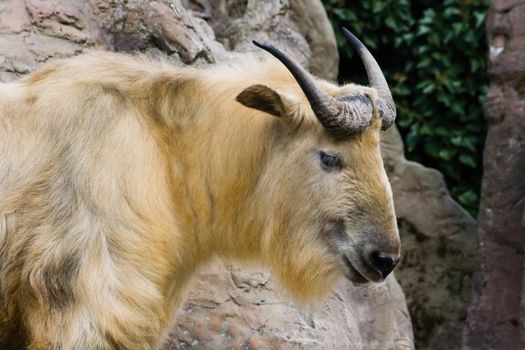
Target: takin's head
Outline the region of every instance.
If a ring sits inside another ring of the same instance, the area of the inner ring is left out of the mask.
[[[377,282],[383,281],[400,260],[400,244],[393,204],[391,188],[385,172],[380,152],[380,132],[393,124],[395,117],[395,106],[386,81],[377,63],[362,43],[345,29],[345,34],[357,50],[366,68],[371,88],[348,85],[339,87],[316,80],[291,58],[271,45],[254,42],[259,47],[271,53],[285,65],[295,78],[305,96],[295,96],[260,85],[249,86],[237,96],[237,101],[246,106],[277,116],[289,130],[279,135],[279,151],[271,156],[259,183],[266,201],[265,207],[271,207],[270,229],[262,236],[262,256],[287,289],[299,300],[307,300],[326,294],[343,275],[354,283]],[[313,120],[309,128],[303,125]]]

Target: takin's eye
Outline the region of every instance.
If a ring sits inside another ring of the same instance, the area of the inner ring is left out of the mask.
[[[329,172],[336,171],[340,171],[343,167],[343,160],[341,156],[333,154],[329,154],[322,151],[319,151],[321,166],[325,171]]]

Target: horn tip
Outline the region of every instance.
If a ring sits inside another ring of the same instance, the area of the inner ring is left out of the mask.
[[[263,42],[256,40],[252,40],[252,43],[256,46],[263,49],[268,49],[268,47],[271,47],[271,44],[264,42]]]
[[[342,27],[342,30],[345,36],[351,43],[354,48],[359,50],[363,49],[367,49],[366,48],[362,42],[351,32],[345,27]]]

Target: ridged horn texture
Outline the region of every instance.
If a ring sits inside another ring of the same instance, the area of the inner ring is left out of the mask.
[[[365,67],[370,85],[377,90],[379,99],[377,102],[379,111],[382,121],[382,129],[384,130],[391,126],[394,123],[396,115],[396,108],[389,88],[385,78],[377,62],[362,42],[347,29],[343,27],[342,29],[345,36],[352,45],[357,51]]]
[[[370,123],[372,116],[372,107],[370,101],[363,96],[356,96],[338,100],[318,88],[310,74],[293,59],[289,56],[269,43],[264,43],[253,41],[255,45],[269,52],[283,63],[295,78],[307,98],[314,113],[319,121],[328,132],[335,136],[342,138],[362,132]]]
[[[263,43],[253,40],[255,45],[269,52],[284,64],[294,77],[305,94],[317,118],[326,130],[335,136],[342,137],[360,133],[368,126],[372,117],[372,106],[369,99],[363,96],[351,96],[338,100],[318,88],[309,73],[292,58],[269,43]],[[394,123],[396,115],[396,108],[389,88],[385,78],[378,64],[365,45],[344,27],[343,33],[358,53],[366,69],[369,82],[378,92],[377,106],[382,122],[382,130],[386,129]]]

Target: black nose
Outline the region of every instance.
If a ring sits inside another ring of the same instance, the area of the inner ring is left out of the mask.
[[[381,273],[383,279],[387,277],[392,271],[395,267],[399,261],[399,257],[386,254],[379,251],[373,251],[371,254],[370,259],[372,266]]]

